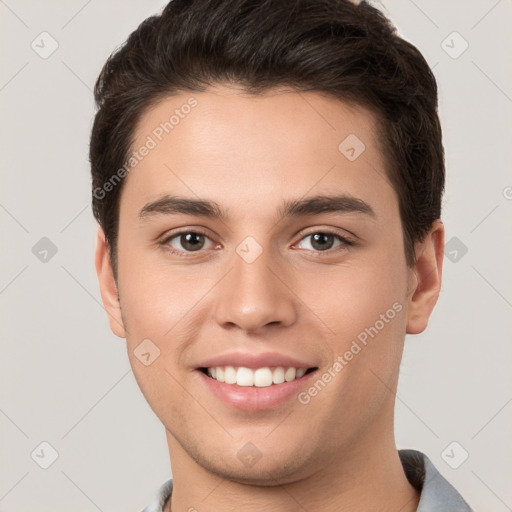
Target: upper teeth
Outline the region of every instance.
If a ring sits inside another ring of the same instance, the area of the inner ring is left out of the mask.
[[[286,369],[283,367],[277,367],[272,369],[269,367],[263,367],[254,370],[246,367],[238,367],[228,366],[220,367],[212,367],[207,369],[207,374],[218,381],[230,384],[235,384],[239,386],[246,386],[267,387],[273,384],[279,384],[297,379],[303,376],[308,368],[301,368],[297,369],[292,367]]]

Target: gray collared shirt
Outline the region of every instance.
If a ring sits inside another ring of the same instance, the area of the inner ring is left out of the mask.
[[[421,452],[411,449],[398,451],[406,475],[409,481],[421,494],[417,512],[474,512],[463,498],[455,489],[438,471],[427,456]],[[171,478],[160,487],[150,503],[142,512],[163,512],[163,507],[171,495],[173,486]]]

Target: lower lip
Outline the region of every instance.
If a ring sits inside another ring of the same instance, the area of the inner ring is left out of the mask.
[[[240,410],[255,411],[266,410],[276,408],[295,396],[308,385],[310,381],[316,374],[317,370],[312,371],[300,378],[289,382],[285,382],[281,384],[264,387],[244,386],[222,383],[208,376],[201,371],[197,370],[202,380],[211,392],[227,404]]]

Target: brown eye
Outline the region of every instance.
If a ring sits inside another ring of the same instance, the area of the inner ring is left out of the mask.
[[[169,249],[171,253],[185,256],[189,253],[199,252],[206,247],[206,241],[210,241],[210,248],[214,247],[213,243],[205,233],[194,231],[181,231],[170,236],[161,242],[162,245]]]
[[[204,235],[193,232],[188,233],[179,235],[179,241],[182,247],[189,251],[195,251],[201,249],[204,245]]]
[[[307,247],[301,247],[306,249],[311,250],[322,252],[326,252],[334,247],[335,249],[339,247],[348,246],[353,245],[353,242],[342,236],[336,233],[332,233],[327,231],[319,231],[310,233],[303,237],[301,241],[310,238],[311,240],[310,244],[311,248]],[[338,245],[334,245],[337,239],[339,241]]]
[[[333,247],[335,237],[333,235],[324,233],[316,233],[312,235],[311,242],[312,247],[317,250],[327,250]]]

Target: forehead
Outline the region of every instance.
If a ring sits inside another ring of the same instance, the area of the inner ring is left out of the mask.
[[[345,135],[354,134],[370,145],[376,144],[377,126],[375,116],[362,106],[351,104],[323,93],[313,91],[303,92],[280,88],[271,89],[259,94],[251,94],[238,87],[218,85],[203,92],[182,92],[161,100],[143,113],[135,130],[135,145],[142,143],[145,136],[152,135],[159,142],[172,143],[171,138],[180,143],[201,143],[214,145],[215,138],[230,134],[231,140],[222,139],[222,147],[227,147],[231,141],[234,146],[241,137],[256,136],[260,142],[266,142],[265,148],[274,147],[285,147],[289,144],[295,145],[295,152],[300,151],[299,142],[308,142],[308,148],[316,143],[319,150],[326,149],[328,145],[337,149],[337,141]],[[276,140],[275,135],[283,136]]]
[[[145,203],[164,193],[222,198],[250,202],[254,200],[302,196],[308,193],[329,193],[335,187],[338,191],[365,196],[369,203],[382,198],[382,194],[394,194],[386,175],[384,158],[381,152],[376,120],[372,113],[365,109],[317,92],[297,92],[284,89],[276,89],[255,95],[234,87],[218,86],[199,93],[182,93],[163,99],[143,113],[135,130],[131,152],[138,152],[145,147],[144,156],[135,160],[127,178],[126,194]]]

